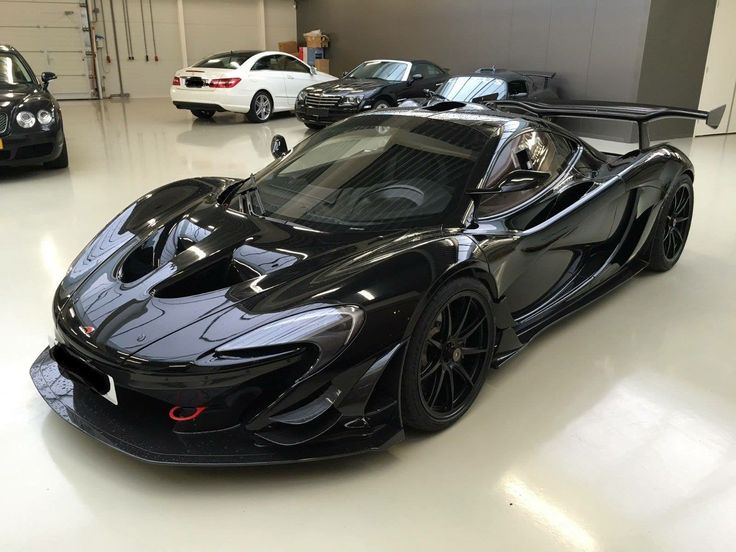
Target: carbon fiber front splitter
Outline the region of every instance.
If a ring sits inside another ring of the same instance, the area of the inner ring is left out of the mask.
[[[170,424],[148,418],[146,412],[125,404],[125,397],[120,397],[120,405],[113,404],[91,389],[62,375],[57,364],[45,349],[31,366],[30,375],[41,396],[62,419],[101,442],[123,453],[149,463],[207,466],[256,465],[302,462],[347,456],[364,452],[386,449],[404,438],[404,431],[392,424],[377,424],[360,428],[340,426],[341,431],[332,431],[315,442],[293,446],[282,446],[266,443],[239,425],[222,430],[191,433],[173,432]]]

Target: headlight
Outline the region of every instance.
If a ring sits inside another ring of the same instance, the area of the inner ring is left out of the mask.
[[[349,96],[344,96],[340,101],[340,105],[355,106],[359,105],[362,101],[364,97],[363,95],[351,95]]]
[[[287,344],[311,343],[319,347],[319,357],[313,369],[323,366],[338,354],[357,333],[362,325],[364,317],[363,311],[358,306],[338,306],[320,308],[286,317],[263,325],[215,349],[215,356],[226,357],[237,356],[239,352],[247,354],[248,350]]]
[[[36,119],[32,112],[24,111],[20,111],[16,117],[16,121],[19,126],[23,128],[30,128],[35,125]]]
[[[304,101],[306,97],[306,89],[305,91],[304,89],[299,92],[297,97],[297,101]]]
[[[54,119],[53,115],[50,111],[42,109],[37,112],[36,117],[39,123],[43,125],[47,125],[51,123]]]

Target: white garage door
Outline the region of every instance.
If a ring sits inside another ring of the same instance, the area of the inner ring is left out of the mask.
[[[29,0],[0,0],[0,43],[7,44],[19,50],[28,61],[37,75],[44,71],[51,71],[57,74],[59,80],[52,82],[51,89],[57,98],[90,98],[92,89],[85,52],[85,34],[82,29],[81,2],[58,0],[43,1]]]

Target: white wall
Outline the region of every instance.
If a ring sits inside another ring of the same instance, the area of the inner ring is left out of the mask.
[[[183,0],[186,48],[189,65],[217,51],[245,49],[263,49],[265,31],[265,48],[276,49],[278,41],[296,40],[296,18],[293,0]],[[159,62],[154,62],[148,0],[144,0],[144,12],[150,61],[145,61],[139,0],[128,0],[133,48],[135,60],[128,60],[122,11],[122,0],[96,0],[98,7],[102,2],[107,30],[107,45],[113,63],[107,63],[104,50],[100,51],[107,95],[120,93],[114,49],[110,1],[114,7],[124,91],[134,98],[167,96],[173,73],[182,66],[177,9],[177,0],[152,0]],[[97,22],[96,34],[104,34],[101,22]]]

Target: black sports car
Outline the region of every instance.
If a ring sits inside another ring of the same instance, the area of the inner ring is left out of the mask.
[[[643,269],[668,271],[683,253],[693,210],[693,166],[684,154],[670,145],[647,146],[646,123],[665,117],[703,118],[716,127],[724,109],[710,113],[635,105],[506,103],[497,109],[446,102],[422,109],[373,112],[353,117],[309,137],[290,152],[279,135],[271,146],[277,160],[248,179],[204,177],[175,182],[149,193],[122,211],[75,259],[53,298],[56,339],[34,362],[30,373],[43,398],[64,419],[101,441],[128,454],[150,462],[217,465],[300,461],[385,448],[402,439],[406,427],[433,432],[451,425],[471,407],[489,368],[508,360],[545,327],[608,292]],[[621,157],[601,153],[542,116],[608,117],[636,121],[642,127],[641,148]]]
[[[479,68],[472,74],[453,76],[433,90],[429,89],[424,90],[426,98],[416,98],[404,100],[399,102],[400,107],[413,107],[430,105],[446,101],[473,102],[480,103],[493,100],[520,99],[526,101],[553,100],[559,98],[556,91],[550,84],[556,73],[550,72],[528,71],[512,71],[494,68]]]
[[[42,165],[47,168],[64,168],[68,166],[67,150],[60,107],[58,103],[48,90],[48,82],[57,78],[53,72],[43,72],[39,83],[30,66],[17,50],[9,46],[0,45],[0,166]]]
[[[339,79],[307,87],[298,94],[295,106],[296,117],[311,129],[321,129],[329,124],[360,112],[373,109],[383,109],[396,106],[402,99],[419,98],[425,97],[425,89],[433,89],[449,78],[449,73],[444,69],[431,62],[424,60],[403,61],[399,60],[370,60],[362,63]]]

